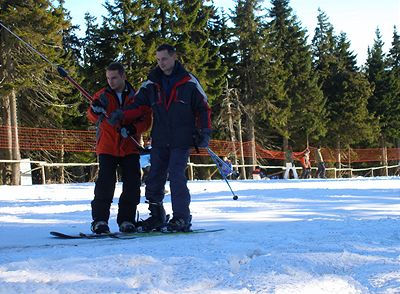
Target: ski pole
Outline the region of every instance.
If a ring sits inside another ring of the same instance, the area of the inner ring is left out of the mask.
[[[227,184],[233,196],[233,200],[237,200],[238,198],[238,197],[233,191],[225,174],[222,170],[221,168],[221,164],[226,164],[222,162],[220,162],[220,158],[208,147],[206,148],[212,160],[213,160],[217,167],[221,175]]]
[[[20,41],[31,50],[31,52],[35,53],[40,56],[40,57],[54,68],[55,68],[60,75],[65,78],[90,102],[92,102],[93,98],[82,86],[69,76],[67,72],[64,68],[53,63],[44,55],[42,54],[31,45],[25,41],[12,31],[0,21],[0,26],[2,27],[15,37],[17,39]],[[141,153],[145,150],[144,149],[137,141],[133,136],[129,136],[135,144]],[[106,112],[104,115],[106,118],[110,118],[109,117]]]
[[[40,56],[40,57],[54,68],[57,69],[58,73],[63,77],[67,79],[75,88],[81,92],[83,96],[87,98],[90,102],[94,100],[93,99],[89,93],[73,79],[69,76],[66,70],[60,66],[58,66],[50,61],[49,59],[37,50],[31,45],[25,41],[12,31],[6,26],[1,22],[0,21],[0,26],[2,27],[15,37],[17,39],[20,41],[31,50],[31,52],[35,53]]]

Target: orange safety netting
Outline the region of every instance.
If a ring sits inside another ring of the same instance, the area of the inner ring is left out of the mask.
[[[95,131],[89,131],[67,130],[53,129],[33,128],[23,127],[18,127],[18,138],[20,150],[47,150],[71,152],[93,152],[95,147]],[[0,148],[8,148],[9,141],[8,136],[9,131],[11,131],[13,141],[14,141],[16,132],[12,127],[6,126],[0,126]]]
[[[43,150],[73,152],[94,152],[95,148],[95,131],[66,130],[22,127],[18,127],[18,137],[20,150]],[[338,149],[322,148],[322,154],[325,162],[340,162],[344,163],[349,162],[384,162],[386,157],[388,161],[396,161],[400,160],[400,148],[389,148],[351,149]],[[239,158],[243,148],[243,156],[248,158],[253,156],[252,142],[244,142],[241,147],[239,142],[234,142],[218,140],[211,140],[210,147],[214,152],[220,156],[225,156],[232,157],[235,153]],[[284,160],[284,151],[267,150],[256,144],[255,149],[256,158]],[[8,135],[11,132],[12,141],[15,141],[16,130],[8,126],[0,126],[0,149],[10,149]],[[200,148],[200,152],[193,151],[191,155],[202,156],[208,156],[207,150]],[[299,160],[302,154],[302,150],[298,152],[293,152],[295,159]],[[316,148],[310,146],[311,153],[310,155],[311,161],[314,161],[314,152]]]

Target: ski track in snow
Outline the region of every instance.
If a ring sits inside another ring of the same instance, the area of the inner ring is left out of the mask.
[[[192,198],[193,228],[225,228],[222,232],[182,235],[169,235],[123,240],[110,239],[96,240],[65,240],[53,238],[48,233],[53,230],[67,233],[88,232],[91,220],[90,203],[93,193],[94,183],[54,185],[15,186],[0,186],[0,293],[221,293],[225,294],[238,293],[400,293],[400,177],[395,177],[318,180],[231,181],[232,187],[240,199],[232,201],[232,195],[223,181],[199,181],[189,182]],[[117,230],[116,219],[118,196],[112,206],[110,224],[112,230]],[[147,218],[147,207],[143,198],[138,210],[142,218]],[[171,213],[170,198],[167,194],[165,201],[166,213]],[[121,185],[117,184],[116,197],[121,191]]]

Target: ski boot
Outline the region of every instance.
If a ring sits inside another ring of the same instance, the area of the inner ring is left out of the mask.
[[[192,224],[191,223],[192,216],[190,215],[188,219],[173,217],[168,223],[166,228],[168,232],[190,232]]]
[[[91,228],[92,232],[96,233],[97,234],[110,233],[110,230],[107,222],[105,221],[93,221],[91,224]]]
[[[148,202],[149,203],[150,217],[145,220],[138,221],[137,224],[137,228],[138,232],[144,232],[159,231],[164,227],[165,227],[167,220],[167,218],[164,207],[162,202],[158,203]]]
[[[134,224],[133,223],[128,221],[125,221],[120,224],[122,225],[119,225],[119,231],[123,233],[132,233],[136,232],[136,228]]]

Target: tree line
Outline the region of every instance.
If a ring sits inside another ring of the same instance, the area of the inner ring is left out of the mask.
[[[86,30],[83,37],[77,36],[78,27],[73,25],[70,13],[64,6],[65,0],[0,0],[0,21],[54,63],[61,66],[89,92],[93,93],[105,85],[105,68],[111,61],[120,61],[126,68],[129,81],[138,89],[155,63],[155,51],[158,45],[167,42],[175,46],[183,64],[199,78],[208,96],[213,113],[214,139],[251,141],[276,149],[284,149],[289,145],[298,150],[319,144],[334,148],[358,147],[399,146],[400,123],[400,39],[395,25],[390,51],[384,53],[381,33],[377,27],[374,41],[368,49],[368,58],[361,67],[357,66],[356,55],[350,48],[351,42],[344,32],[336,34],[328,16],[322,9],[318,10],[317,25],[314,32],[307,32],[290,6],[290,0],[270,0],[270,9],[263,9],[260,0],[236,0],[234,8],[228,12],[215,8],[212,1],[190,0],[119,0],[103,2],[107,12],[100,23],[88,12],[85,16]],[[0,96],[2,111],[1,124],[13,126],[42,126],[64,129],[90,129],[85,114],[88,104],[78,91],[60,77],[55,69],[5,30],[0,28]],[[14,140],[7,150],[0,150],[1,159],[17,159],[21,156],[51,161],[78,160],[82,162],[94,160],[92,156],[81,154],[64,154],[41,151],[19,151]]]

